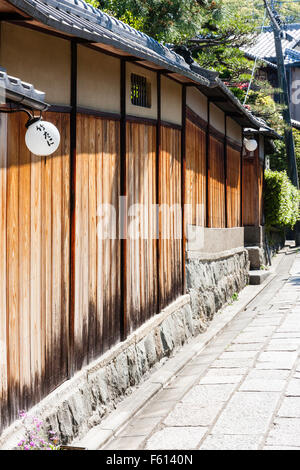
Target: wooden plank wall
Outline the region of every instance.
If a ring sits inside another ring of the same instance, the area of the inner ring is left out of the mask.
[[[159,279],[160,301],[160,309],[161,309],[182,294],[182,264],[181,241],[182,226],[181,209],[181,131],[172,127],[161,126],[161,149],[159,159],[159,203],[160,207],[159,220],[160,241],[159,248]]]
[[[241,150],[233,147],[227,144],[227,222],[229,228],[233,227],[237,227],[241,226],[241,198],[240,194],[241,188]]]
[[[206,225],[206,131],[191,121],[187,119],[186,128],[186,192],[185,196],[186,214],[186,223],[191,225],[204,226]]]
[[[253,153],[246,152],[243,156],[243,175],[242,179],[243,183],[243,226],[259,225],[262,221],[263,214],[262,201],[263,179],[263,167],[259,160],[259,151],[257,150]]]
[[[8,405],[8,373],[7,369],[8,365],[7,360],[7,309],[6,298],[7,294],[6,277],[6,266],[7,262],[6,243],[6,220],[7,214],[6,210],[7,190],[7,116],[3,114],[0,117],[0,419],[0,432],[8,423],[8,415],[7,411]]]
[[[209,186],[210,203],[209,212],[209,227],[214,228],[223,228],[226,226],[225,213],[225,189],[224,154],[224,142],[220,139],[210,135],[209,146],[209,171],[210,169]]]
[[[126,176],[127,176],[126,193],[128,197],[127,240],[127,290],[126,294],[127,304],[127,330],[129,334],[158,311],[157,298],[157,250],[156,235],[157,231],[155,207],[156,201],[156,126],[148,124],[129,122],[127,128]]]
[[[69,118],[66,114],[46,113],[45,118],[57,126],[61,134],[61,144],[56,153],[50,157],[42,158],[31,155],[24,144],[26,119],[19,113],[8,116],[8,130],[7,151],[5,147],[5,139],[1,140],[1,184],[0,203],[1,227],[0,231],[1,241],[0,273],[1,305],[0,315],[1,323],[0,333],[7,358],[7,371],[2,364],[1,371],[2,394],[8,394],[8,408],[6,414],[11,421],[16,418],[20,409],[28,408],[39,400],[67,377],[68,318],[69,304]],[[4,121],[1,117],[1,133],[4,128]]]
[[[118,239],[119,225],[118,203],[120,192],[120,181],[119,122],[115,120],[108,120],[86,115],[79,114],[77,118],[76,190],[75,217],[75,306],[73,332],[74,336],[74,355],[75,369],[79,369],[94,358],[108,349],[120,339],[120,244]]]
[[[27,409],[63,382],[72,371],[76,371],[120,341],[120,299],[122,268],[120,261],[119,219],[120,173],[120,123],[118,119],[78,113],[75,170],[75,246],[70,248],[70,116],[66,113],[47,112],[43,118],[54,123],[61,133],[61,144],[56,153],[46,159],[31,155],[24,145],[26,119],[19,113],[0,119],[0,366],[1,418],[0,431],[17,416],[19,409]],[[126,125],[126,190],[129,208],[137,204],[145,205],[146,210],[138,223],[139,232],[143,234],[139,239],[129,238],[126,244],[127,276],[126,297],[127,335],[182,294],[182,231],[181,130],[179,126],[164,124],[160,126],[159,153],[156,138],[156,124],[149,122],[135,122],[131,119]],[[188,223],[216,227],[225,227],[225,200],[224,141],[211,134],[209,144],[209,188],[206,188],[206,132],[201,125],[187,119],[186,138],[186,203],[193,206]],[[228,145],[227,176],[228,222],[230,227],[240,225],[240,153]],[[250,191],[261,199],[262,175],[257,152],[255,160],[246,160],[243,173],[244,195],[244,221],[253,223],[254,206],[249,200]],[[75,291],[73,316],[69,317],[70,263],[70,250],[74,255]],[[210,195],[210,219],[196,220],[196,204],[206,205],[206,189]],[[136,223],[137,205],[127,217],[127,230]],[[259,188],[256,175],[260,168],[261,179]],[[160,205],[159,215],[155,212],[156,204]],[[74,345],[70,354],[70,344]]]

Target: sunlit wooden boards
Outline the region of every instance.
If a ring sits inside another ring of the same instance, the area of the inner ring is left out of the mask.
[[[8,117],[7,150],[5,145],[6,139],[1,137],[0,164],[1,193],[0,191],[1,237],[0,285],[1,293],[1,386],[3,395],[8,394],[8,407],[5,414],[10,420],[16,418],[20,409],[27,408],[35,403],[43,396],[67,378],[68,316],[69,286],[69,116],[64,114],[46,113],[45,118],[57,126],[61,134],[61,144],[56,153],[50,157],[44,158],[31,155],[24,144],[26,118],[21,114],[15,114]],[[1,117],[1,133],[6,125]]]
[[[206,132],[201,128],[187,119],[186,130],[186,187],[185,203],[186,207],[185,211],[187,224],[195,225],[205,227],[206,223]]]
[[[257,149],[253,154],[247,153],[243,156],[243,225],[249,226],[254,225],[260,225],[263,221],[263,167],[259,160],[259,153]]]
[[[159,280],[160,302],[160,308],[162,308],[180,295],[182,291],[182,264],[181,241],[182,232],[181,201],[181,131],[170,127],[162,126],[161,129],[159,162],[159,202],[160,207],[159,214],[159,232],[160,236],[159,247]]]
[[[120,339],[120,242],[117,237],[119,226],[120,166],[119,143],[119,122],[114,120],[107,120],[80,114],[77,118],[76,186],[75,211],[75,304],[73,332],[74,336],[74,354],[75,368],[79,369],[90,360],[106,350]]]
[[[157,293],[157,251],[156,236],[157,232],[156,197],[156,126],[131,122],[127,123],[126,136],[127,147],[126,152],[126,174],[127,216],[127,241],[126,245],[127,251],[127,275],[126,280],[127,320],[128,334],[158,312]]]
[[[229,228],[237,227],[241,226],[241,198],[240,194],[241,188],[241,150],[236,149],[229,145],[227,145],[227,222]]]

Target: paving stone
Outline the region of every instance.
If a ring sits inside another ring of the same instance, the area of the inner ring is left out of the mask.
[[[268,345],[265,351],[296,351],[299,349],[300,345],[300,341],[298,342],[292,342],[290,338],[288,339],[279,339],[271,340]]]
[[[157,417],[153,418],[135,418],[131,420],[129,425],[123,430],[122,430],[118,436],[119,437],[146,436],[150,434],[161,421],[161,417]]]
[[[293,352],[264,352],[259,355],[257,361],[256,368],[265,369],[285,369],[289,370],[293,367],[297,357],[297,354]]]
[[[179,388],[184,389],[191,387],[197,381],[198,377],[198,375],[190,376],[184,376],[178,375],[175,379],[170,382],[166,388],[167,389]]]
[[[276,326],[248,326],[247,328],[243,330],[243,334],[249,334],[251,335],[256,334],[261,337],[268,337],[272,335],[276,328]]]
[[[227,349],[228,352],[233,351],[259,351],[262,347],[263,346],[259,343],[244,343],[242,344],[231,344]]]
[[[283,332],[277,332],[273,334],[273,339],[277,339],[286,338],[284,339],[299,338],[300,340],[300,333],[298,332],[291,332],[287,333]]]
[[[249,326],[254,327],[273,326],[279,326],[283,318],[283,315],[278,315],[276,316],[268,316],[268,318],[266,318],[263,316],[257,318],[251,322]]]
[[[196,405],[200,407],[213,406],[217,402],[224,402],[228,399],[235,387],[235,384],[221,384],[219,385],[198,385],[192,388],[186,395],[182,400],[182,403],[190,403]]]
[[[253,343],[258,343],[263,344],[266,340],[267,336],[263,335],[257,335],[253,333],[243,333],[239,335],[234,339],[233,344],[239,344],[248,343],[246,344]]]
[[[284,417],[299,418],[300,418],[300,397],[285,397],[283,401],[281,406],[278,412],[278,416]]]
[[[236,384],[240,382],[243,378],[243,375],[207,375],[201,379],[199,383],[200,384]]]
[[[224,353],[220,355],[219,360],[234,359],[252,359],[259,353],[256,351],[225,351]]]
[[[269,450],[273,451],[278,450],[300,450],[300,447],[284,446],[270,446],[272,445],[263,447],[263,450]]]
[[[185,403],[180,403],[176,405],[174,409],[167,417],[164,421],[164,424],[168,426],[207,426],[212,425],[218,414],[221,410],[225,403],[220,402],[208,407],[197,407],[197,406]]]
[[[104,446],[104,450],[136,450],[142,445],[145,440],[145,436],[137,436],[135,437],[120,437],[115,439],[109,444],[105,447]]]
[[[217,376],[215,375],[221,376],[240,375],[244,375],[247,373],[248,369],[249,368],[217,368],[211,367],[207,372],[205,375],[206,378],[212,376]]]
[[[214,434],[210,434],[204,441],[201,445],[199,449],[202,450],[257,450],[262,439],[262,435],[236,435]]]
[[[157,394],[156,399],[157,401],[162,402],[177,401],[181,399],[184,394],[184,390],[183,390],[180,388],[173,388],[171,389],[165,389],[161,391]]]
[[[180,373],[181,376],[198,376],[202,375],[207,369],[208,367],[209,366],[205,364],[201,365],[195,365],[191,364],[187,366],[183,368],[183,369]]]
[[[298,378],[294,378],[296,379],[291,379],[286,390],[285,395],[288,396],[300,397],[300,379]]]
[[[254,364],[254,359],[248,358],[241,359],[235,358],[237,359],[218,359],[212,363],[212,367],[217,368],[235,368],[246,367],[250,367]]]
[[[279,370],[273,369],[275,370],[270,370],[252,369],[249,373],[247,377],[247,379],[256,379],[277,380],[286,380],[289,376],[291,371],[287,370]]]
[[[154,417],[160,417],[164,418],[176,404],[176,401],[160,402],[153,400],[144,408],[141,410],[139,414],[138,413],[139,418]]]
[[[191,362],[191,365],[193,366],[202,365],[208,365],[214,361],[217,358],[220,353],[219,351],[218,353],[210,354],[205,354],[201,355],[201,354]]]
[[[170,449],[183,450],[191,450],[196,449],[207,430],[207,428],[201,427],[169,427],[157,432],[149,439],[144,449],[153,450],[166,450]]]
[[[246,379],[242,384],[239,389],[241,391],[258,391],[256,392],[265,391],[282,391],[284,388],[286,384],[286,380],[274,379]]]
[[[268,428],[274,411],[280,396],[280,392],[236,392],[233,396],[218,419],[216,424],[213,429],[213,434],[244,434],[248,435],[257,434],[262,434],[266,432]]]
[[[266,441],[266,446],[289,446],[300,447],[300,419],[295,419],[277,418],[270,431]]]

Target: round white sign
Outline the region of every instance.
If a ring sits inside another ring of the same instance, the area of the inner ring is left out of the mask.
[[[48,156],[55,152],[59,146],[60,142],[60,134],[58,130],[52,123],[41,120],[39,120],[29,125],[28,129],[25,136],[25,141],[28,148],[30,152],[38,156]]]

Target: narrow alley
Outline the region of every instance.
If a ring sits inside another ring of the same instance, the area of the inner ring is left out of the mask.
[[[265,288],[223,331],[207,348],[186,365],[182,371],[168,384],[103,448],[112,450],[137,449],[163,450],[168,449],[202,450],[213,449],[287,449],[300,448],[300,362],[299,358],[300,338],[300,255],[291,249],[282,259],[277,269],[277,275]]]

